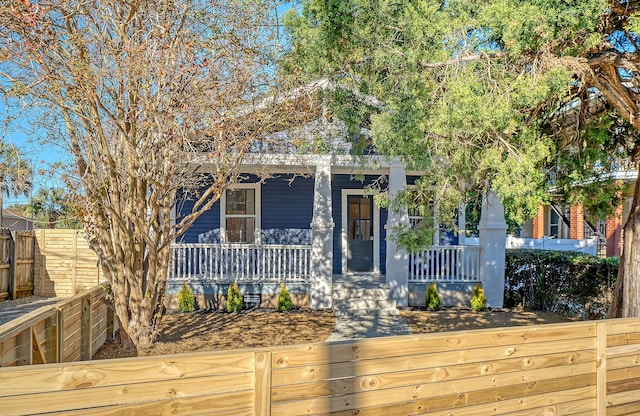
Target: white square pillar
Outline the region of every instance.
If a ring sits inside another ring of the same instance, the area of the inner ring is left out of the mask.
[[[390,234],[396,231],[400,224],[409,226],[409,221],[407,208],[403,207],[398,211],[389,207],[387,223],[385,227],[387,233],[386,240],[386,280],[389,285],[392,292],[392,296],[398,306],[408,306],[409,290],[408,283],[409,267],[409,260],[407,252],[397,246]],[[406,177],[405,166],[398,158],[392,160],[389,170],[389,197],[392,204],[397,194],[406,187]]]
[[[332,307],[333,248],[333,234],[334,224],[332,216],[331,177],[331,160],[329,156],[321,158],[316,166],[316,171],[314,189],[313,217],[311,225],[312,233],[311,264],[311,287],[310,306],[314,309],[327,309]]]
[[[494,191],[490,191],[483,198],[481,217],[478,228],[479,232],[479,242],[481,250],[480,255],[480,279],[487,298],[487,306],[498,308],[503,308],[504,294],[506,244],[506,234],[507,226],[504,214],[504,206],[498,198]]]

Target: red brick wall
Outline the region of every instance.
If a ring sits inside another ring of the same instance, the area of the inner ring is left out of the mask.
[[[532,228],[533,238],[542,238],[545,233],[544,220],[545,206],[539,204],[538,211],[536,215],[532,220],[533,224]]]
[[[579,240],[584,239],[584,208],[582,203],[578,203],[571,206],[570,209],[570,239],[574,239]]]

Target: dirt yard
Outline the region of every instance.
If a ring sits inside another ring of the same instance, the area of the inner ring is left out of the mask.
[[[184,313],[169,311],[162,320],[157,344],[150,350],[143,351],[138,355],[155,355],[283,345],[322,342],[332,333],[336,319],[331,311],[298,310],[282,313],[272,310],[260,309],[229,314],[221,312],[206,312]],[[546,312],[530,312],[502,309],[483,312],[475,312],[469,309],[445,309],[435,312],[427,311],[416,308],[410,308],[401,311],[402,316],[407,320],[413,333],[424,333],[475,329],[508,326],[566,322],[572,319]],[[116,358],[134,356],[135,352],[124,351],[112,342],[108,342],[94,355],[94,359]]]

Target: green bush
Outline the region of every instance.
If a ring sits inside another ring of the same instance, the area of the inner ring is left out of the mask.
[[[281,283],[278,301],[278,307],[277,305],[278,310],[282,312],[290,310],[294,307],[291,298],[291,296],[286,288],[284,283]]]
[[[178,294],[178,309],[183,312],[193,312],[195,309],[195,298],[193,293],[189,285],[185,282],[182,286],[180,291]]]
[[[475,311],[485,311],[487,308],[487,299],[483,288],[481,283],[478,283],[474,286],[470,303],[471,308]]]
[[[436,284],[435,282],[427,286],[426,297],[425,301],[428,309],[435,311],[441,309],[441,300],[437,288]]]
[[[601,316],[606,309],[609,296],[615,284],[619,262],[619,258],[601,258],[577,252],[565,251],[535,250],[518,249],[516,250],[507,250],[506,257],[504,303],[506,307],[521,307],[532,310],[547,310],[585,318]]]
[[[232,283],[228,289],[226,307],[227,305],[227,312],[237,312],[241,310],[243,302],[243,298],[237,283]]]

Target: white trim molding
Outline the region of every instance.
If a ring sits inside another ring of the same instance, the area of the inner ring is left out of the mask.
[[[260,182],[254,183],[240,183],[232,185],[223,192],[220,198],[220,241],[223,243],[227,243],[226,223],[226,190],[251,189],[255,189],[255,198],[254,202],[255,208],[254,240],[253,244],[260,244],[261,236],[261,189]]]
[[[343,275],[349,273],[347,266],[348,254],[348,233],[347,229],[348,209],[347,197],[353,195],[360,196],[364,196],[366,193],[364,189],[342,189],[341,194],[341,230],[342,252],[342,263],[341,271]],[[380,273],[380,208],[374,203],[372,195],[371,197],[373,205],[373,273]]]

